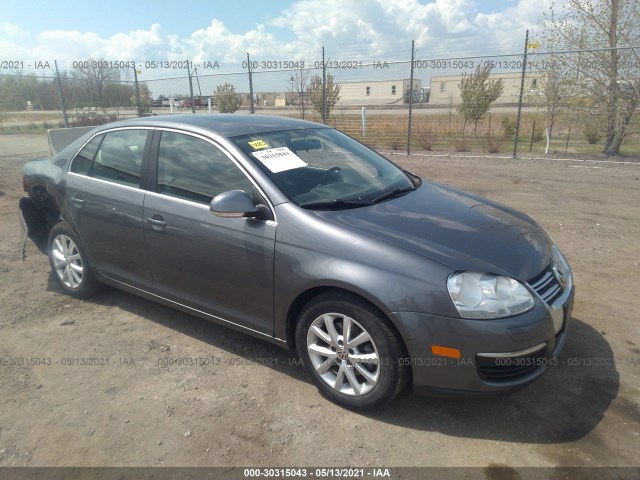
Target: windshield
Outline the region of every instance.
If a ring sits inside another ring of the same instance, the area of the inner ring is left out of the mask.
[[[301,207],[317,209],[349,208],[368,205],[407,193],[416,188],[420,180],[416,177],[412,177],[380,155],[356,141],[334,129],[323,127],[240,136],[231,139],[255,163],[263,170],[289,199]]]

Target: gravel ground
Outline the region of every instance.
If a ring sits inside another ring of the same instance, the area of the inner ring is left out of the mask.
[[[391,155],[392,160],[426,178],[459,187],[523,210],[541,223],[565,251],[573,267],[577,291],[572,327],[559,365],[526,389],[505,397],[485,399],[417,397],[408,388],[385,410],[367,414],[352,413],[325,401],[307,379],[293,354],[263,342],[111,288],[84,302],[65,296],[50,278],[48,260],[30,243],[25,261],[21,261],[17,202],[21,195],[21,167],[26,161],[46,156],[46,137],[32,135],[0,136],[0,360],[0,466],[368,466],[551,466],[639,466],[640,424],[640,341],[638,315],[640,308],[640,164],[469,157]],[[166,365],[167,359],[190,359],[196,357],[212,359],[208,366]]]

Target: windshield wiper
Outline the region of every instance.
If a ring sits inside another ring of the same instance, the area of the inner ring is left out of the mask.
[[[412,186],[400,188],[395,188],[375,198],[371,202],[372,204],[380,202],[384,200],[392,198],[416,189],[416,187]]]
[[[311,202],[299,204],[300,208],[315,209],[328,209],[355,208],[372,205],[370,202],[365,202],[353,200],[335,199],[331,201],[325,201]]]

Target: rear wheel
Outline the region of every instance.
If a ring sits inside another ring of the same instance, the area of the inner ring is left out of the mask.
[[[406,382],[408,372],[401,362],[404,350],[398,337],[382,314],[361,298],[347,293],[335,292],[318,296],[309,302],[302,313],[296,329],[296,343],[299,356],[303,359],[305,368],[322,394],[334,402],[348,408],[363,410],[380,407],[391,401],[399,392]]]
[[[48,243],[48,255],[53,275],[58,283],[67,294],[78,297],[84,297],[90,295],[98,290],[100,285],[91,271],[86,255],[83,251],[76,235],[65,223],[59,223],[53,227],[50,233]]]

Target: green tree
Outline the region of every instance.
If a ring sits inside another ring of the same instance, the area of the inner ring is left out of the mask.
[[[145,83],[141,83],[139,86],[140,108],[138,108],[138,100],[136,95],[131,96],[130,100],[132,105],[142,113],[151,113],[152,98],[148,87]]]
[[[340,85],[334,85],[334,78],[332,74],[326,74],[326,113],[324,110],[324,99],[322,79],[320,76],[314,76],[311,81],[308,91],[308,97],[315,111],[317,111],[326,121],[325,114],[328,117],[331,111],[340,99]]]
[[[627,135],[639,130],[637,111],[640,107],[640,49],[636,48],[640,43],[640,2],[636,0],[569,0],[552,4],[541,25],[540,39],[547,52],[578,50],[578,53],[553,55],[556,62],[552,67],[561,78],[572,86],[572,104],[583,109],[581,113],[582,118],[593,118],[600,117],[606,119],[604,130],[605,142],[603,153],[607,155],[618,155],[623,141]]]
[[[503,88],[503,83],[501,79],[497,80],[489,80],[491,70],[491,66],[478,66],[475,72],[469,75],[464,74],[459,86],[461,93],[461,101],[457,108],[459,113],[465,118],[465,126],[468,121],[474,122],[474,136],[477,136],[477,127],[478,123],[490,109],[492,103],[502,94]]]
[[[229,83],[225,83],[225,84],[217,86],[213,96],[213,101],[217,106],[220,113],[234,113],[241,106],[242,100],[239,94],[236,93],[233,85]]]

